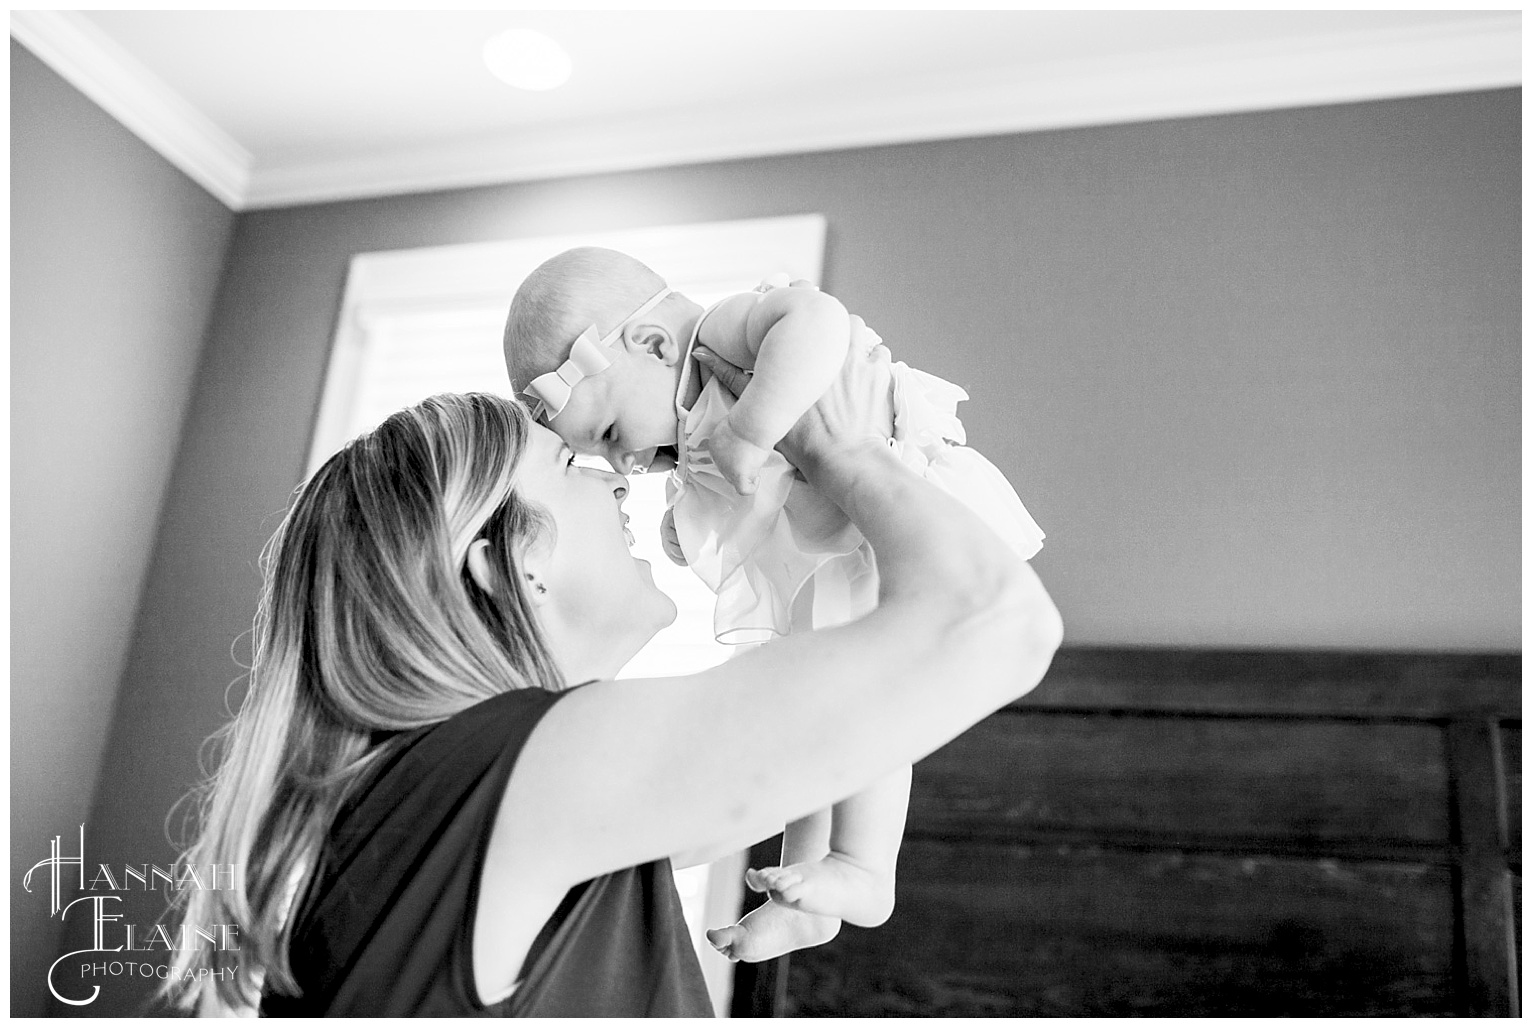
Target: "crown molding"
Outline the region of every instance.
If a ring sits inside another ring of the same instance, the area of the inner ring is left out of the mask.
[[[11,11],[11,36],[135,135],[224,204],[235,210],[243,208],[250,185],[251,154],[195,107],[76,11]]]
[[[270,207],[799,152],[1371,100],[1512,86],[1520,84],[1520,14],[1514,12],[1473,19],[1449,26],[1278,40],[1250,46],[1180,51],[925,80],[910,78],[870,85],[860,94],[835,98],[783,96],[769,108],[756,107],[744,118],[737,106],[716,106],[528,131],[515,136],[350,158],[257,167],[248,201],[250,207]]]
[[[768,108],[713,105],[527,130],[512,135],[329,158],[258,160],[76,12],[12,12],[12,35],[176,166],[237,211],[782,154],[1332,104],[1517,86],[1521,83],[1521,12],[1493,12],[1448,24],[1273,40],[1257,44],[1171,51],[925,78],[912,76],[863,84],[861,91],[827,97],[783,92]]]

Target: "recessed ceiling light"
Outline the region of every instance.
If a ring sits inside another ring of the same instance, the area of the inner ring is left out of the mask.
[[[545,34],[530,29],[510,29],[491,38],[483,45],[484,64],[495,77],[516,88],[535,91],[551,90],[565,83],[572,76],[571,58],[557,42]]]

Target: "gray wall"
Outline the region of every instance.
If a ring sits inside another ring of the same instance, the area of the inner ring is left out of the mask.
[[[72,854],[87,816],[209,314],[236,217],[14,42],[11,47],[11,675],[12,1013],[41,1013],[46,969],[57,953],[58,921],[47,918],[48,890],[22,892],[20,874],[49,853],[49,840],[62,833]],[[87,854],[95,842],[94,824],[87,823]],[[161,814],[137,814],[158,825]]]
[[[899,357],[970,388],[963,413],[974,443],[1011,477],[1050,538],[1035,563],[1060,603],[1071,643],[1519,650],[1519,90],[802,155],[242,214],[192,399],[93,815],[106,845],[137,861],[168,857],[158,819],[196,776],[195,746],[222,721],[224,687],[238,672],[228,648],[250,625],[258,582],[256,558],[301,472],[349,257],[358,252],[644,225],[822,211],[830,221],[826,286],[883,333]]]

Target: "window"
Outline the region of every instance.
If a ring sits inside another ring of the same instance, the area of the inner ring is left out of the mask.
[[[724,296],[754,288],[765,276],[780,273],[819,282],[826,226],[820,214],[361,254],[352,259],[310,454],[310,473],[350,438],[376,425],[389,414],[437,392],[479,391],[510,395],[500,347],[504,317],[518,284],[543,260],[574,245],[603,245],[635,255],[681,291],[705,306]],[[653,677],[694,672],[723,662],[733,650],[712,641],[713,596],[689,570],[671,564],[659,545],[658,527],[664,508],[664,475],[633,475],[625,505],[637,543],[634,550],[653,565],[655,581],[677,603],[678,618],[631,661],[618,677]],[[729,922],[738,908],[741,868],[736,860],[712,883],[706,867],[677,872],[678,890],[716,1002],[726,1007],[730,966],[707,945],[702,927]]]

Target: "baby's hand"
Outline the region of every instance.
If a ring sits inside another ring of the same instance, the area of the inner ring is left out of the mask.
[[[662,518],[660,526],[660,534],[663,551],[676,565],[687,566],[688,562],[681,547],[675,525],[674,508],[667,508]]]
[[[742,495],[751,495],[756,491],[761,470],[772,452],[769,448],[762,447],[736,433],[730,419],[725,419],[716,428],[709,441],[709,447],[716,466],[725,479]]]

